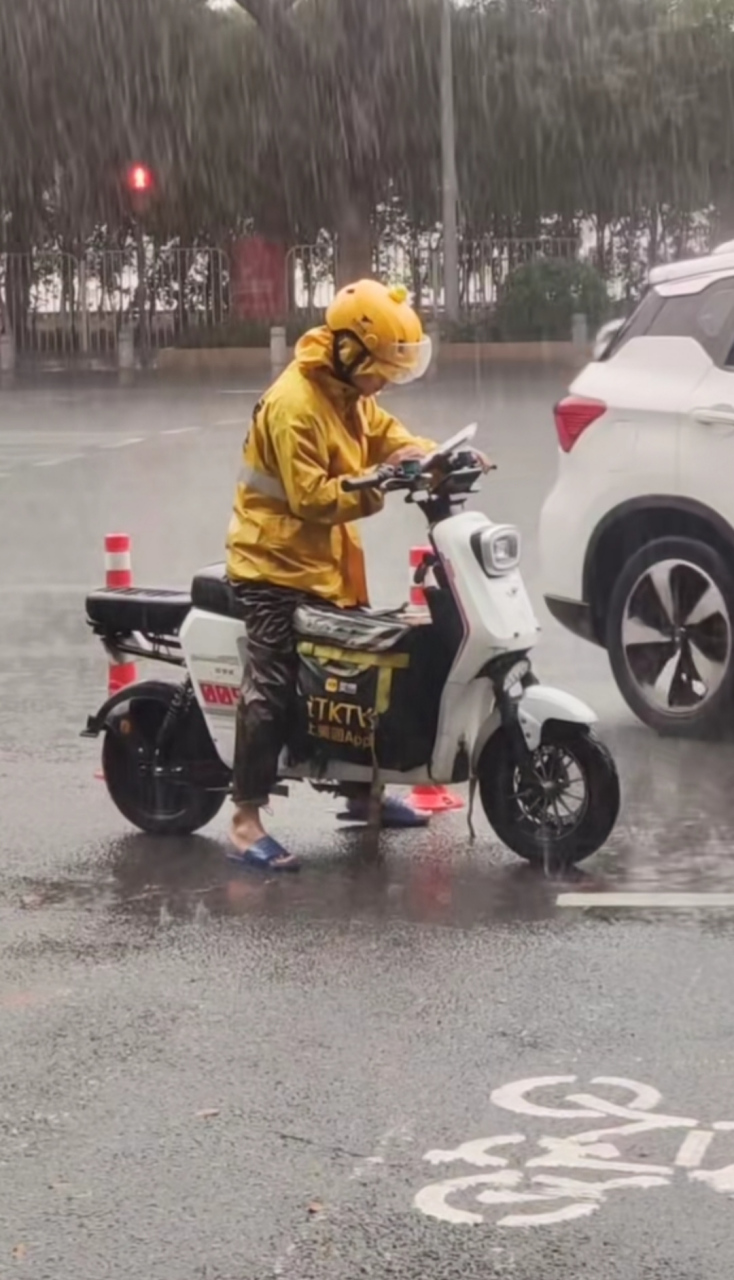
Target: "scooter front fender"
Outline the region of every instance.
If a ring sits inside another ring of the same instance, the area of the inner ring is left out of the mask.
[[[516,705],[518,718],[528,750],[535,751],[542,744],[544,729],[550,722],[591,726],[598,722],[598,718],[591,708],[573,695],[551,687],[538,684],[530,686],[524,690],[523,695]],[[482,727],[476,743],[472,764],[475,773],[484,749],[491,738],[502,727],[502,719],[499,708],[495,707],[491,715]]]
[[[530,751],[535,751],[542,744],[544,727],[550,722],[583,725],[590,728],[598,719],[595,713],[582,701],[571,694],[548,686],[537,685],[527,688],[518,706],[518,715],[525,740]]]
[[[87,738],[98,738],[108,725],[113,712],[128,703],[132,698],[169,702],[178,687],[170,682],[154,680],[146,680],[127,686],[108,698],[95,715],[88,717],[87,725],[81,736]]]

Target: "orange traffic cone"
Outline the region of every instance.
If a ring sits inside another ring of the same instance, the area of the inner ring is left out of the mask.
[[[463,798],[451,792],[443,786],[416,786],[409,798],[409,804],[419,812],[426,813],[437,813],[455,811],[465,807],[465,802]]]
[[[126,534],[112,534],[105,537],[105,547],[106,589],[111,590],[126,590],[132,588],[133,584],[131,557],[131,537]],[[110,697],[137,681],[137,668],[135,662],[125,658],[120,664],[110,663],[108,674],[108,692]]]
[[[416,581],[417,572],[422,569],[426,559],[430,559],[434,554],[431,547],[419,546],[411,548],[409,555],[409,611],[414,614],[427,613],[428,609],[423,583],[419,585]]]
[[[133,586],[131,558],[131,537],[126,534],[112,534],[105,537],[105,551],[106,589],[111,590],[129,589]],[[134,661],[126,659],[120,664],[109,662],[108,673],[108,696],[112,697],[116,693],[137,682],[137,667]],[[95,779],[104,781],[104,773],[99,769],[95,774]]]

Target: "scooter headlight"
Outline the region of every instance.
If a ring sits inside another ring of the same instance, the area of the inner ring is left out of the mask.
[[[521,535],[516,527],[508,525],[492,527],[474,535],[472,542],[474,552],[485,573],[491,577],[503,576],[518,567],[521,557]]]

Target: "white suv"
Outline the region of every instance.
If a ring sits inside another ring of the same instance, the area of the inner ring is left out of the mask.
[[[552,615],[570,631],[607,649],[615,679],[626,701],[639,718],[658,731],[690,735],[708,733],[734,718],[734,241],[709,256],[653,269],[649,289],[631,317],[601,342],[594,361],[585,368],[554,412],[561,453],[557,481],[542,510],[540,532],[545,598]]]

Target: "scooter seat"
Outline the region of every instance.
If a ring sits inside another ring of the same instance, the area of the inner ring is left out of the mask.
[[[200,571],[192,580],[191,597],[193,607],[209,613],[241,620],[242,614],[231,586],[226,576],[224,564],[215,564]]]
[[[315,641],[324,646],[330,645],[355,650],[371,652],[385,652],[397,647],[411,631],[411,624],[394,614],[355,609],[340,609],[322,605],[302,605],[296,611],[294,621],[295,632],[299,638]]]
[[[175,638],[192,606],[188,593],[182,591],[130,588],[125,589],[100,589],[90,594],[86,601],[87,618],[96,633],[112,637],[129,636],[135,633]]]
[[[295,612],[294,627],[297,637],[314,640],[323,645],[330,645],[371,652],[383,652],[397,646],[411,629],[411,625],[395,613],[378,612],[366,609],[339,609],[324,603],[302,605]],[[227,577],[224,564],[215,564],[204,569],[193,578],[191,593],[192,607],[213,614],[242,620],[242,611]]]

